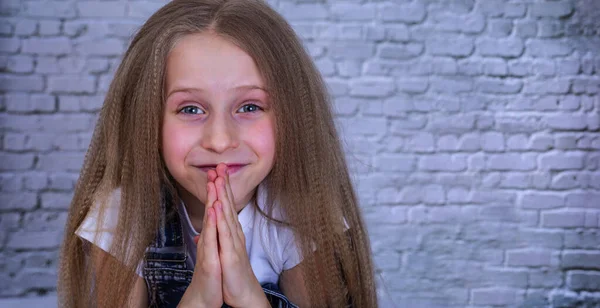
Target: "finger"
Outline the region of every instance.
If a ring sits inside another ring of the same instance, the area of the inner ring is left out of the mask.
[[[226,170],[225,181],[226,179],[226,190],[230,201],[231,201],[234,217],[237,221],[237,208],[235,202],[234,196],[232,190],[229,174],[229,170]]]
[[[218,253],[217,233],[216,222],[216,216],[215,209],[211,207],[208,209],[207,214],[206,224],[203,229],[201,236],[201,245],[198,245],[197,250],[197,254],[199,257],[202,253],[204,260],[209,260],[209,263],[213,264],[219,260]]]
[[[215,204],[217,231],[221,255],[229,255],[235,252],[234,247],[235,247],[230,227],[226,220],[224,216],[223,208],[225,207],[219,199]]]
[[[217,177],[217,172],[215,170],[211,169],[210,169],[207,174],[208,176],[208,182],[214,182]]]
[[[214,203],[217,199],[217,194],[215,185],[213,182],[209,182],[206,186],[207,194],[207,201],[205,205],[204,217],[203,221],[203,225],[206,224],[208,210],[212,207]]]
[[[228,224],[233,229],[235,221],[233,214],[235,211],[233,208],[232,203],[227,194],[226,183],[224,176],[219,176],[215,182],[217,187],[218,193],[217,199],[223,202],[223,211]]]

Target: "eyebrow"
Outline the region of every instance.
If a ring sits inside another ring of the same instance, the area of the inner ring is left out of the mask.
[[[176,87],[167,94],[166,98],[168,98],[173,94],[179,92],[191,93],[196,92],[204,92],[205,90],[201,88],[187,87]],[[235,91],[248,90],[246,91],[257,89],[261,90],[267,93],[269,92],[265,89],[259,86],[255,85],[242,85],[234,88],[232,89]]]

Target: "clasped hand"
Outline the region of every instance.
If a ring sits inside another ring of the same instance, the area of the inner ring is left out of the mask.
[[[196,237],[197,245],[197,257],[192,280],[180,302],[180,307],[220,307],[224,302],[233,307],[270,307],[262,288],[252,270],[246,250],[245,237],[236,210],[226,165],[220,163],[215,170],[208,170],[207,198],[201,234]]]

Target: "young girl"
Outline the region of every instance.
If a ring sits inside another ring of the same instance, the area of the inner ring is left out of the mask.
[[[58,292],[61,307],[148,307],[218,307],[225,305],[236,307],[375,307],[377,303],[369,243],[333,120],[323,81],[292,29],[276,12],[258,0],[174,0],[155,13],[141,28],[129,47],[109,89],[72,201],[62,252]]]

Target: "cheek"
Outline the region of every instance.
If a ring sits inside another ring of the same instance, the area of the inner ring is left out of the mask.
[[[253,146],[255,151],[261,155],[263,159],[272,160],[274,156],[275,152],[275,136],[274,121],[270,119],[256,124],[251,131],[249,131]]]
[[[183,167],[183,163],[193,141],[189,136],[191,134],[186,134],[182,128],[175,125],[167,120],[163,125],[162,138],[162,153],[170,172],[175,176],[176,171],[172,169],[179,169]]]

